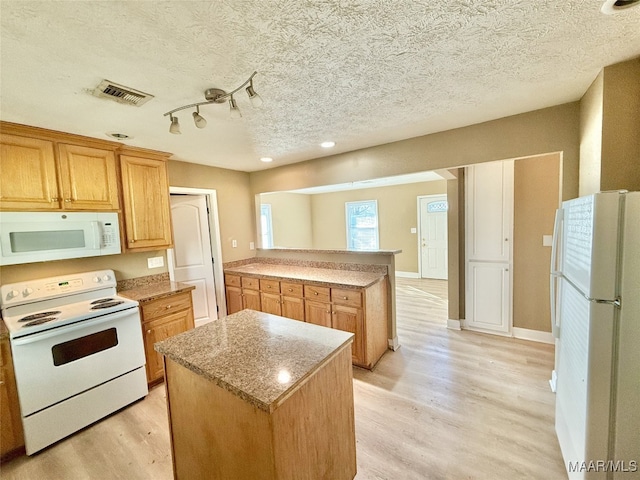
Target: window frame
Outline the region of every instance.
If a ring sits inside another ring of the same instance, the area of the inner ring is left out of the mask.
[[[375,200],[366,200],[346,202],[345,203],[346,242],[347,249],[355,251],[374,251],[379,249],[379,218],[378,201],[374,199]],[[352,228],[350,224],[351,216],[350,207],[358,205],[372,205],[375,210],[375,226],[373,227]],[[357,231],[360,230],[362,231],[367,230],[374,230],[374,237],[375,245],[371,248],[358,248],[353,241],[357,239],[352,236],[352,231]]]

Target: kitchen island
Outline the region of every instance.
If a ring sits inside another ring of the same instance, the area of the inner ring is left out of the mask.
[[[165,374],[174,474],[174,478],[247,479],[353,479],[356,473],[351,347],[353,334],[250,310],[245,310],[155,344],[155,349],[164,356]]]

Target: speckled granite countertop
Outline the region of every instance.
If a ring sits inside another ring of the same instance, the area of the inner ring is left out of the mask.
[[[204,377],[262,410],[271,413],[307,377],[322,365],[335,353],[352,341],[354,334],[251,310],[244,310],[154,344],[155,350],[192,371]]]
[[[333,286],[365,288],[377,282],[384,277],[384,274],[368,272],[343,270],[320,268],[305,267],[292,265],[260,263],[251,263],[244,265],[225,269],[224,273],[280,280],[291,280],[301,282],[311,282],[329,286]]]
[[[337,249],[315,249],[293,248],[276,247],[268,249],[258,248],[257,250],[264,252],[280,252],[278,251],[289,252],[314,253],[323,254],[340,254],[344,253],[349,254],[358,254],[367,255],[376,254],[385,255],[398,254],[403,251],[399,249],[395,250],[359,250]]]
[[[142,303],[179,293],[196,289],[193,285],[170,281],[163,281],[155,283],[142,285],[126,290],[119,291],[118,294],[133,300],[136,300]]]

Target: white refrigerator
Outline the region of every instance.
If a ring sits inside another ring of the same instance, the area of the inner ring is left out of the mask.
[[[556,339],[556,361],[550,384],[556,393],[556,410],[555,427],[569,479],[640,479],[640,192],[601,192],[564,202],[556,214],[551,269],[551,311],[553,332]]]

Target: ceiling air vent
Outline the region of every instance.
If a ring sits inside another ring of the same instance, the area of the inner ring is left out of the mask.
[[[97,97],[110,99],[124,104],[140,106],[155,97],[152,95],[127,87],[118,84],[105,79],[92,91],[92,94]]]

